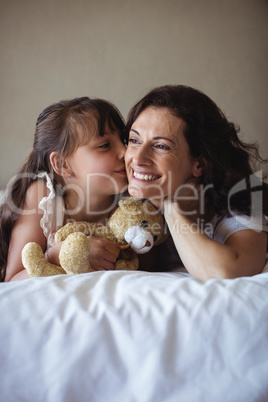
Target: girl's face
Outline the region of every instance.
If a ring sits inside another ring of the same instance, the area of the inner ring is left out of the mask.
[[[129,142],[125,157],[127,173],[129,182],[128,192],[133,196],[141,198],[149,198],[157,207],[161,206],[161,200],[168,196],[174,196],[178,190],[188,179],[200,176],[199,162],[190,156],[189,147],[183,133],[183,127],[185,123],[182,119],[171,114],[167,108],[148,107],[142,112],[139,115],[131,127],[129,134]]]
[[[119,194],[127,189],[127,179],[124,158],[126,149],[120,138],[120,134],[119,130],[111,131],[107,123],[105,129],[105,133],[103,137],[92,135],[86,144],[78,147],[73,154],[67,158],[67,162],[72,172],[70,182],[73,187],[77,186],[77,191],[82,190],[86,199],[91,201],[96,198],[101,200],[108,196]]]

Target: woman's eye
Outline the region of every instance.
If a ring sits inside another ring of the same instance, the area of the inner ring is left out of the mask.
[[[170,150],[170,147],[164,144],[155,144],[155,146],[157,149],[164,150]]]
[[[132,143],[135,144],[139,142],[137,140],[133,138],[129,138],[128,141],[128,143]]]
[[[137,139],[133,138],[129,138],[128,140],[128,144],[131,145],[136,146],[134,145],[139,145],[140,143],[141,142]]]

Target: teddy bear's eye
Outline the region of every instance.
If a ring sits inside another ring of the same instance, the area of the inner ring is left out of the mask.
[[[153,238],[154,242],[157,240],[158,236],[156,235],[154,235]]]
[[[148,222],[145,220],[141,222],[141,226],[144,228],[147,228],[148,226]]]

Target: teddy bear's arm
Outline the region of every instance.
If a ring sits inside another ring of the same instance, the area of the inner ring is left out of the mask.
[[[82,222],[71,222],[67,224],[58,230],[55,235],[55,242],[57,243],[65,240],[70,234],[78,232],[85,234],[87,236],[93,236],[101,238],[105,238],[108,240],[112,241],[116,241],[116,239],[111,229],[105,226],[96,224],[95,223],[80,221]]]
[[[55,242],[57,243],[63,241],[71,234],[76,232],[80,232],[85,234],[86,235],[93,235],[95,231],[96,226],[94,223],[86,222],[70,222],[64,226],[57,231],[55,237]]]
[[[92,270],[89,263],[88,257],[90,249],[90,244],[86,235],[80,232],[72,233],[63,241],[59,255],[60,263],[65,270],[68,274],[75,274],[82,273],[91,272]]]
[[[23,265],[26,270],[31,277],[37,277],[50,276],[62,274],[66,274],[66,272],[60,267],[56,265],[49,263],[46,259],[42,249],[38,243],[30,242],[25,245],[22,251],[22,259]]]

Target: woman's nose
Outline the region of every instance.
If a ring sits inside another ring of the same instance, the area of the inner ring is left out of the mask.
[[[150,165],[151,161],[150,160],[150,150],[145,146],[140,146],[140,147],[135,149],[132,159],[135,165],[137,166]]]

